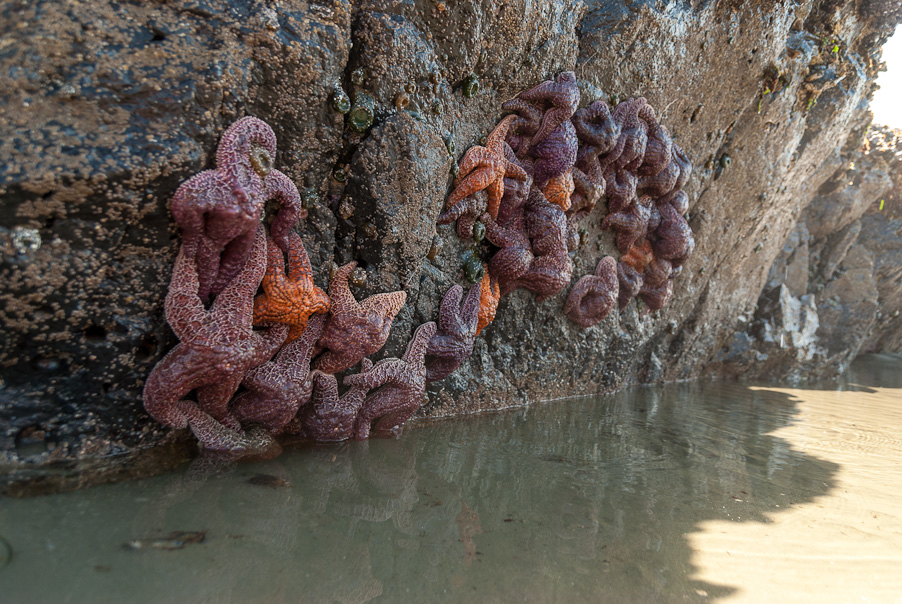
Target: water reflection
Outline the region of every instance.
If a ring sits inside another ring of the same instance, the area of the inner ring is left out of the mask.
[[[0,586],[10,602],[43,601],[137,602],[170,599],[186,602],[360,602],[375,601],[526,602],[674,600],[698,601],[745,593],[738,574],[709,572],[710,562],[696,555],[698,527],[756,526],[772,522],[790,505],[809,504],[834,491],[840,467],[823,451],[800,446],[785,433],[815,421],[799,414],[799,397],[787,392],[757,390],[731,383],[698,383],[629,391],[617,395],[534,406],[525,410],[431,424],[408,431],[401,439],[314,446],[265,462],[235,466],[196,462],[186,471],[132,483],[104,486],[80,492],[0,502],[0,532],[16,549],[15,559],[0,571]],[[121,546],[128,541],[179,531],[207,531],[204,542],[173,551],[127,551]],[[714,548],[712,557],[728,567]]]

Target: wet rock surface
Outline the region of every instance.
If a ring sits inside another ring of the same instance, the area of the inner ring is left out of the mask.
[[[837,371],[860,350],[898,350],[902,341],[898,197],[887,197],[883,211],[874,207],[880,190],[899,190],[900,161],[887,135],[866,154],[858,151],[868,123],[867,101],[880,65],[879,48],[901,15],[893,3],[808,1],[785,7],[757,1],[683,5],[625,1],[523,3],[286,1],[276,6],[255,2],[193,1],[107,5],[72,1],[4,4],[0,83],[0,195],[0,427],[0,456],[6,469],[131,453],[162,443],[168,434],[142,411],[141,390],[148,372],[176,340],[163,318],[162,304],[179,237],[168,208],[177,185],[212,164],[221,131],[246,114],[271,123],[280,142],[274,165],[297,183],[309,215],[299,226],[319,287],[325,287],[332,267],[356,259],[362,267],[354,286],[358,297],[403,287],[409,297],[379,358],[400,354],[416,324],[435,319],[443,293],[456,282],[467,287],[461,260],[471,247],[447,227],[434,228],[458,159],[499,121],[501,102],[563,70],[576,70],[583,103],[645,95],[696,168],[687,188],[696,247],[665,310],[651,313],[635,304],[586,330],[574,325],[561,312],[569,289],[541,303],[523,290],[505,297],[467,362],[451,376],[431,385],[421,415],[465,413],[655,381],[689,378],[710,373],[804,374],[825,360]],[[585,219],[573,284],[616,248],[598,213]],[[358,106],[371,96],[372,125],[337,111],[341,94]],[[777,327],[800,343],[783,363]],[[480,88],[465,96],[464,82]]]

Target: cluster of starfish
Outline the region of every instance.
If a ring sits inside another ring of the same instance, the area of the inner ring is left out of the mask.
[[[274,437],[287,432],[322,441],[369,437],[370,432],[392,433],[419,408],[425,393],[426,373],[425,354],[437,326],[432,322],[419,326],[402,359],[386,359],[373,365],[366,357],[380,349],[387,340],[393,319],[407,300],[403,291],[374,295],[360,302],[352,294],[347,280],[357,264],[352,262],[334,271],[327,293],[314,285],[310,262],[300,237],[293,229],[302,216],[297,188],[285,175],[272,168],[277,143],[272,129],[258,118],[246,117],[233,124],[224,134],[217,150],[217,169],[200,173],[178,187],[171,209],[184,235],[165,302],[165,317],[180,341],[156,366],[146,381],[143,397],[147,412],[166,427],[191,429],[204,449],[233,456],[270,455],[281,450]],[[362,373],[344,378],[349,390],[340,397],[335,374],[361,362]],[[264,204],[271,199],[281,203],[268,232],[261,222]]]
[[[573,270],[571,255],[579,244],[578,225],[605,196],[608,210],[601,227],[614,230],[621,259],[602,258],[594,274],[581,277],[572,289],[563,309],[569,318],[584,328],[604,319],[616,305],[622,309],[638,295],[650,310],[661,309],[673,294],[673,280],[694,248],[693,234],[684,216],[688,208],[688,197],[682,189],[692,172],[690,163],[644,98],[627,99],[612,110],[601,100],[579,110],[580,96],[574,72],[564,72],[501,105],[507,114],[487,138],[485,146],[473,146],[465,154],[438,224],[456,222],[460,238],[471,238],[478,220],[485,226],[485,238],[496,248],[486,267],[481,299],[493,318],[499,296],[521,287],[537,294],[539,302],[558,293],[570,283]],[[444,376],[472,347],[469,322],[439,322],[439,332],[430,348],[435,375]],[[446,296],[450,307],[462,294],[451,291]],[[466,302],[460,316],[466,318],[469,307]]]
[[[638,295],[652,311],[662,308],[673,294],[673,281],[695,246],[687,219],[688,197],[682,189],[691,173],[690,163],[644,98],[627,99],[612,110],[601,100],[579,110],[580,95],[573,72],[565,72],[501,105],[508,113],[480,146],[471,147],[464,155],[439,224],[456,223],[460,238],[485,238],[494,249],[480,280],[466,295],[458,284],[449,289],[442,300],[438,321],[419,325],[402,357],[371,362],[368,358],[386,343],[393,320],[406,301],[405,291],[377,294],[359,302],[348,287],[354,261],[334,271],[326,293],[315,285],[307,252],[294,227],[305,216],[295,184],[273,167],[277,138],[265,121],[244,117],[224,132],[217,151],[215,167],[183,182],[173,197],[172,212],[184,235],[165,302],[165,316],[180,341],[156,366],[145,383],[144,404],[149,414],[168,428],[190,427],[204,448],[234,456],[269,455],[280,450],[274,437],[288,433],[322,442],[394,433],[421,407],[427,383],[447,377],[471,355],[476,337],[493,321],[501,296],[521,287],[535,293],[540,302],[569,286],[574,268],[571,257],[580,242],[577,226],[605,196],[608,210],[601,227],[615,231],[620,260],[603,257],[593,274],[582,277],[571,290],[563,311],[580,326],[591,327]],[[280,203],[267,231],[261,219],[268,200]],[[360,363],[361,372],[343,377],[346,391],[340,396],[336,375]]]

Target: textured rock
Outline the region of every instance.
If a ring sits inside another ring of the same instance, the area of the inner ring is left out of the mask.
[[[423,415],[463,413],[619,387],[634,382],[682,379],[719,371],[742,373],[761,355],[777,358],[752,323],[774,321],[754,312],[763,289],[777,291],[786,316],[797,314],[797,341],[790,365],[796,370],[842,342],[831,336],[809,351],[810,312],[822,313],[821,292],[829,288],[841,301],[874,274],[873,318],[887,337],[867,340],[868,350],[899,344],[900,334],[884,309],[900,286],[892,214],[872,215],[873,194],[889,181],[868,171],[856,153],[869,118],[865,107],[880,65],[879,48],[900,16],[893,3],[826,0],[781,4],[754,1],[687,4],[636,1],[395,3],[381,0],[261,3],[218,0],[116,5],[50,0],[3,6],[0,102],[11,109],[0,114],[0,317],[5,333],[0,347],[0,451],[10,465],[106,455],[153,446],[167,436],[140,408],[140,391],[148,372],[175,341],[163,319],[162,302],[179,236],[167,208],[173,192],[187,177],[211,166],[221,131],[241,116],[254,115],[273,125],[279,144],[275,165],[301,189],[310,216],[299,227],[320,288],[326,285],[332,265],[358,259],[365,267],[357,297],[404,287],[409,298],[380,357],[400,354],[415,325],[435,319],[443,292],[464,279],[461,256],[475,246],[433,222],[443,206],[454,163],[498,122],[501,102],[563,70],[576,70],[583,104],[644,94],[696,168],[687,187],[697,248],[676,283],[673,300],[664,310],[650,314],[633,305],[582,331],[561,313],[570,288],[540,304],[523,290],[502,298],[495,322],[477,339],[473,356],[449,377],[431,385]],[[598,212],[583,221],[582,247],[573,256],[575,282],[615,249]],[[363,133],[351,129],[332,105],[335,92],[373,95],[375,123]],[[780,269],[770,270],[810,201],[828,197],[840,210],[813,207]],[[868,325],[869,305],[835,311],[856,321],[858,338]],[[460,86],[471,73],[478,77],[480,92],[466,98]],[[824,263],[835,267],[828,279],[801,269]],[[827,241],[843,226],[850,229],[828,246]]]

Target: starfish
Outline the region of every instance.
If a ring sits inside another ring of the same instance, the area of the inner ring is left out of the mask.
[[[525,221],[526,233],[530,239],[532,253],[537,256],[544,256],[560,254],[567,254],[569,250],[568,241],[569,225],[564,211],[558,206],[549,202],[539,191],[532,190],[526,205]]]
[[[618,305],[621,310],[626,307],[630,300],[638,295],[643,285],[643,275],[646,268],[654,259],[654,255],[651,244],[646,238],[639,243],[634,244],[624,256],[622,256],[617,268],[619,287]]]
[[[601,229],[613,228],[618,233],[616,243],[620,253],[627,253],[636,241],[645,238],[648,232],[649,221],[652,215],[650,199],[644,196],[626,210],[608,214],[601,223]]]
[[[285,343],[274,359],[248,372],[241,385],[246,389],[231,402],[230,409],[242,424],[258,424],[275,434],[280,433],[296,415],[299,408],[310,400],[313,385],[310,373],[310,363],[315,345],[322,332],[325,321],[325,315],[315,315],[309,322],[301,338]]]
[[[537,295],[537,301],[541,302],[558,292],[569,283],[573,268],[567,249],[566,234],[562,234],[560,238],[550,235],[551,230],[544,232],[550,237],[543,242],[548,246],[547,255],[535,256],[532,251],[538,241],[543,241],[542,236],[537,236],[532,243],[522,231],[500,227],[486,213],[482,219],[486,227],[486,238],[494,244],[502,248],[489,261],[489,274],[498,281],[502,295],[520,287],[524,287]],[[546,201],[547,205],[561,211]]]
[[[653,176],[665,168],[671,161],[673,143],[668,129],[656,121],[648,125],[647,143],[642,163],[637,170],[638,176]]]
[[[315,383],[311,404],[304,407],[299,415],[303,435],[318,442],[328,442],[345,440],[354,436],[354,430],[358,414],[369,389],[360,387],[351,387],[343,396],[339,397],[337,380],[334,375],[314,370],[312,376]],[[370,370],[374,364],[365,357],[361,362],[361,370],[365,372]]]
[[[545,109],[540,126],[530,142],[531,148],[543,140],[569,120],[576,110],[579,104],[580,96],[574,71],[561,72],[557,77],[556,81],[550,80],[545,81],[531,89],[519,93],[516,98],[529,103],[536,104]]]
[[[683,216],[678,213],[671,204],[663,204],[658,207],[661,215],[661,223],[654,232],[656,239],[652,245],[656,256],[670,261],[674,265],[680,265],[687,259],[694,249],[695,244],[691,228]]]
[[[486,271],[480,284],[480,301],[476,334],[478,336],[484,328],[490,324],[494,319],[500,299],[501,295],[500,287],[497,281],[491,277],[488,271]]]
[[[233,429],[240,429],[239,421],[228,411],[228,404],[247,371],[264,363],[275,354],[287,335],[287,326],[280,325],[261,332],[253,331],[251,321],[254,295],[261,281],[266,263],[266,240],[263,226],[258,224],[255,241],[246,265],[226,289],[221,292],[207,312],[198,294],[199,280],[195,256],[197,241],[184,243],[176,260],[165,304],[166,318],[180,341],[156,366],[147,379],[143,392],[144,406],[150,415],[167,427],[182,428],[188,424],[188,417],[176,403],[191,391],[197,389],[197,405],[216,420]]]
[[[668,203],[674,208],[679,215],[685,215],[689,208],[689,199],[685,191],[679,190],[671,193],[664,198],[657,201],[658,205],[662,203]]]
[[[438,325],[438,333],[430,339],[427,349],[427,354],[431,359],[427,366],[426,380],[430,382],[440,380],[449,375],[455,370],[471,355],[477,333],[479,316],[481,287],[472,286],[462,306],[463,288],[459,285],[455,285],[446,292],[441,304]],[[487,278],[484,273],[483,282]]]
[[[286,279],[282,250],[270,241],[267,242],[268,260],[267,269],[262,282],[263,293],[255,299],[253,321],[254,325],[267,325],[273,323],[283,323],[290,326],[286,344],[295,340],[303,334],[310,315],[314,313],[323,313],[329,310],[329,299],[325,292],[315,286],[313,282],[311,265],[300,236],[293,231],[289,233],[289,253],[288,274]]]
[[[187,419],[187,423],[196,437],[205,455],[229,460],[248,459],[264,460],[274,458],[281,454],[281,446],[264,428],[256,426],[245,432],[239,429],[228,428],[192,403],[185,401],[180,401],[175,404]]]
[[[524,219],[520,219],[519,224],[509,227],[503,227],[495,222],[487,212],[481,219],[486,228],[486,239],[494,245],[500,248],[489,260],[487,274],[497,281],[503,293],[512,290],[506,285],[514,281],[528,270],[535,257],[532,251],[530,242],[525,232]]]
[[[647,123],[641,117],[648,117],[649,111],[653,119],[654,113],[643,97],[629,99],[620,103],[612,113],[612,117],[620,126],[621,132],[616,146],[603,160],[603,167],[612,164],[618,168],[624,168],[630,171],[635,171],[643,161],[647,142]]]
[[[504,153],[503,144],[509,125],[517,116],[509,115],[500,122],[488,137],[485,147],[477,146],[471,147],[465,154],[459,166],[460,171],[454,182],[454,189],[447,199],[446,207],[451,208],[463,199],[482,189],[486,189],[488,193],[488,205],[487,210],[493,218],[497,217],[499,205],[504,192],[504,177],[507,176],[525,180],[528,176],[522,168],[508,159]]]
[[[328,290],[331,303],[331,310],[318,346],[328,349],[314,361],[314,368],[327,373],[335,373],[353,366],[363,358],[379,350],[387,340],[393,320],[406,301],[406,293],[402,291],[372,295],[360,303],[355,299],[348,286],[348,278],[356,266],[357,262],[351,262],[338,269],[330,282]]]
[[[265,202],[273,198],[280,203],[280,209],[271,226],[273,237],[283,250],[288,251],[288,233],[305,213],[297,189],[288,177],[271,167],[276,151],[276,138],[271,128],[263,121],[253,117],[245,117],[231,125],[223,135],[217,150],[216,169],[199,173],[182,184],[174,194],[172,201],[173,216],[182,229],[183,241],[195,248],[199,277],[199,296],[203,300],[222,291],[243,268],[253,245],[256,229],[260,222]]]
[[[534,180],[540,188],[544,188],[550,180],[571,170],[576,161],[578,152],[578,141],[574,127],[569,121],[565,121],[555,130],[546,137],[530,148],[529,155],[534,158],[533,171]]]
[[[621,131],[620,126],[613,118],[607,104],[603,101],[597,100],[587,107],[577,110],[570,120],[574,126],[578,139],[581,144],[578,154],[577,163],[581,170],[593,177],[596,182],[600,182],[601,170],[598,160],[599,156],[610,153],[618,143]]]
[[[487,210],[487,192],[484,190],[480,190],[461,200],[452,207],[438,216],[437,224],[450,224],[456,220],[457,224],[456,228],[458,236],[462,239],[472,239],[474,226],[479,216]]]
[[[542,192],[548,201],[557,205],[564,211],[570,210],[571,204],[571,196],[575,190],[575,185],[572,171],[569,170],[561,174],[550,179],[542,190]]]
[[[681,171],[679,165],[669,160],[670,156],[668,153],[668,162],[660,171],[653,175],[643,177],[639,179],[637,189],[645,195],[655,198],[662,198],[672,191]]]
[[[668,303],[673,293],[673,283],[672,279],[667,279],[662,283],[654,288],[643,284],[638,295],[651,311],[659,310]]]
[[[356,439],[367,439],[372,430],[378,434],[388,435],[397,431],[419,408],[425,395],[426,377],[425,356],[430,339],[436,334],[437,328],[433,321],[418,326],[401,359],[393,358],[384,359],[378,362],[367,371],[344,377],[344,383],[348,386],[367,389],[380,388],[375,392],[367,396],[358,415],[355,431]]]
[[[608,210],[611,214],[624,211],[634,204],[637,198],[637,193],[638,179],[634,173],[623,169],[617,169],[612,167],[605,172],[603,180],[606,190]]]
[[[607,255],[598,263],[594,275],[587,275],[581,278],[572,289],[565,304],[564,312],[570,319],[584,328],[595,325],[606,317],[617,303],[619,294],[619,285],[617,273],[617,260]]]
[[[597,182],[591,179],[581,170],[577,167],[574,167],[571,172],[574,185],[574,191],[571,197],[571,205],[568,210],[568,216],[573,220],[579,221],[589,215],[596,206],[598,201],[605,192],[605,180],[602,178]]]

